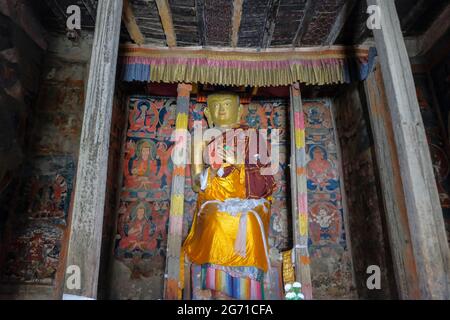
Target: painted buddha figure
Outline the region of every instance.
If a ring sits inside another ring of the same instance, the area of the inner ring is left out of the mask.
[[[191,263],[201,269],[201,289],[211,291],[213,296],[240,299],[264,299],[263,278],[269,267],[268,248],[268,235],[270,219],[270,207],[271,197],[274,187],[274,179],[272,175],[263,175],[261,170],[265,167],[259,159],[260,155],[268,152],[267,143],[258,144],[259,134],[245,125],[240,125],[241,113],[242,108],[237,95],[221,93],[208,96],[208,105],[205,111],[209,126],[215,129],[212,140],[199,145],[194,145],[192,154],[193,158],[192,173],[194,191],[199,192],[196,212],[192,227],[183,247],[184,252]],[[256,142],[256,149],[250,146]]]

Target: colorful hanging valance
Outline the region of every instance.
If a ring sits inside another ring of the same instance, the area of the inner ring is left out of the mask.
[[[129,82],[136,81],[173,83],[178,82],[242,86],[255,86],[259,87],[288,85],[298,82],[314,85],[348,83],[352,81],[365,79],[367,75],[373,54],[368,48],[335,46],[323,48],[307,48],[286,50],[254,51],[235,51],[173,48],[147,48],[128,45],[121,47],[120,53],[122,64],[122,80]]]

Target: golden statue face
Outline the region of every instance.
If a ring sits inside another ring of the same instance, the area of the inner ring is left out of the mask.
[[[220,93],[208,96],[207,105],[208,105],[204,112],[210,126],[227,127],[232,127],[240,122],[241,114],[241,107],[239,103],[239,96],[234,94]]]

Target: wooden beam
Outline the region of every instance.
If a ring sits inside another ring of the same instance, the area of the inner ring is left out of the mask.
[[[438,40],[442,38],[450,28],[450,3],[443,11],[439,16],[433,23],[431,26],[421,38],[421,53],[426,54],[438,41]]]
[[[169,47],[175,47],[177,46],[175,30],[174,29],[172,16],[168,0],[155,0],[158,10],[166,38],[166,42]]]
[[[181,292],[184,285],[181,281],[182,276],[180,273],[180,258],[182,243],[182,233],[184,209],[184,193],[186,176],[187,152],[187,129],[189,113],[189,107],[190,97],[193,87],[189,84],[180,83],[178,86],[176,125],[176,129],[175,133],[177,138],[180,138],[181,142],[174,147],[177,151],[176,153],[182,155],[174,163],[171,191],[171,200],[169,218],[169,228],[167,249],[165,283],[164,296],[166,300],[177,300],[182,298]],[[188,283],[190,279],[185,279]]]
[[[309,231],[308,222],[307,195],[306,158],[306,148],[304,114],[300,87],[300,83],[294,83],[290,88],[290,134],[292,150],[290,158],[291,190],[292,218],[295,265],[296,280],[302,284],[302,291],[306,300],[312,300],[312,288],[310,268],[310,259],[308,247]]]
[[[328,36],[324,42],[323,45],[328,46],[330,46],[334,44],[341,33],[342,30],[344,26],[352,12],[357,2],[356,0],[349,0],[344,3],[344,4],[338,14],[331,30]]]
[[[29,35],[30,39],[36,43],[42,50],[47,50],[48,46],[45,34],[46,33],[40,22],[36,17],[27,1],[23,0],[2,0],[0,4],[0,13],[8,17]],[[65,19],[59,18],[64,21],[65,26]]]
[[[421,18],[421,13],[422,15],[424,11],[429,5],[430,0],[417,0],[413,7],[409,10],[407,14],[401,19],[401,23],[402,31],[404,31],[407,33],[413,28],[417,20]]]
[[[233,8],[232,27],[231,46],[233,47],[237,47],[238,43],[239,35],[239,31],[241,23],[242,13],[243,4],[243,0],[234,0],[233,4],[234,10]]]
[[[129,0],[122,0],[124,1],[123,10],[123,14],[122,19],[127,30],[131,38],[136,44],[140,45],[144,44],[145,40],[145,39],[138,25],[137,25],[135,16],[132,8],[129,2]]]
[[[394,1],[376,0],[367,0],[367,4],[377,6],[382,19],[381,28],[373,31],[382,69],[391,119],[393,124],[395,142],[399,157],[400,170],[405,198],[409,226],[419,282],[420,295],[422,299],[449,299],[449,248],[439,196],[436,184],[432,162],[415,88],[413,76]]]
[[[314,13],[316,6],[319,1],[313,0],[306,0],[305,8],[304,10],[304,14],[294,37],[293,42],[293,46],[296,47],[301,46],[303,38],[314,15]]]
[[[391,253],[398,294],[400,299],[409,300],[413,300],[420,299],[420,295],[416,265],[412,246],[411,235],[409,228],[407,209],[403,187],[402,179],[400,174],[399,155],[395,144],[393,124],[389,112],[387,99],[380,67],[377,65],[374,72],[370,73],[367,79],[364,83],[366,95],[368,111],[374,142],[374,147],[382,189]]]
[[[86,94],[83,123],[80,144],[76,182],[73,204],[72,219],[70,227],[70,237],[67,255],[66,266],[67,271],[64,288],[64,299],[96,299],[99,273],[103,223],[107,177],[107,166],[109,154],[109,145],[118,52],[122,11],[122,0],[102,0],[98,2],[96,24]]]
[[[196,4],[197,21],[198,25],[198,31],[199,41],[201,46],[205,46],[206,44],[206,36],[205,15],[205,0],[196,0],[195,4]]]
[[[271,0],[267,11],[267,15],[264,30],[262,39],[261,48],[265,49],[270,46],[275,28],[276,24],[276,20],[278,13],[281,1],[279,0]]]

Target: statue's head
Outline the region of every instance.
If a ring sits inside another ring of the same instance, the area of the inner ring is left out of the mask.
[[[231,127],[239,123],[241,118],[241,114],[242,108],[241,108],[239,96],[237,94],[229,93],[216,93],[208,96],[207,103],[207,107],[204,112],[207,119],[210,127],[217,126],[226,128]]]

